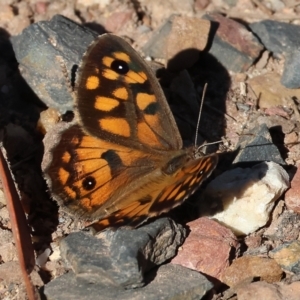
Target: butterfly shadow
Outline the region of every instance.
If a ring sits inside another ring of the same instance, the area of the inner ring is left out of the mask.
[[[189,146],[195,142],[196,134],[200,144],[219,141],[224,134],[225,122],[225,102],[227,93],[231,83],[228,71],[209,53],[201,53],[196,49],[188,49],[179,53],[170,60],[166,69],[158,69],[155,74],[159,79],[164,91],[182,137],[185,146]],[[178,61],[182,66],[182,61],[187,60],[189,57],[198,55],[198,60],[191,66],[184,69],[180,68],[174,71],[174,66]],[[199,132],[196,132],[197,128],[197,121],[200,113],[201,113],[199,128]],[[212,151],[217,151],[218,145],[210,147]],[[200,112],[200,107],[203,96],[203,110]],[[203,94],[205,89],[205,85],[208,85],[205,94]]]
[[[52,240],[51,234],[55,231],[58,224],[58,207],[48,196],[45,192],[47,188],[41,173],[41,163],[44,150],[42,141],[43,135],[36,129],[41,110],[46,110],[46,105],[40,101],[40,99],[28,84],[19,71],[17,59],[8,33],[4,29],[0,28],[0,46],[1,60],[0,65],[5,71],[5,92],[0,93],[0,129],[4,129],[4,137],[3,144],[6,151],[11,170],[20,195],[20,199],[23,209],[27,216],[26,220],[31,229],[31,234],[34,238],[33,247],[37,254],[42,253],[49,245]],[[43,280],[46,278],[41,274]],[[2,226],[6,226],[3,222]]]

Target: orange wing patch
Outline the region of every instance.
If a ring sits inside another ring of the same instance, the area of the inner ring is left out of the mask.
[[[86,82],[85,85],[86,89],[90,90],[94,90],[98,88],[100,84],[100,80],[98,76],[93,76],[93,75],[88,77]]]
[[[119,106],[119,101],[115,99],[106,97],[98,96],[97,95],[94,107],[95,109],[103,111],[108,112],[114,109]]]
[[[149,125],[143,122],[142,123],[138,123],[137,128],[137,136],[140,142],[144,144],[144,145],[155,146],[159,147],[161,145],[161,141],[159,140],[157,136],[153,131]]]
[[[115,97],[120,99],[123,100],[128,100],[128,92],[126,88],[122,87],[120,88],[115,89],[112,93]]]
[[[113,55],[116,59],[122,60],[128,63],[131,61],[130,56],[124,52],[114,52]]]
[[[109,119],[103,119],[99,120],[99,125],[102,130],[110,133],[113,134],[129,138],[131,133],[130,130],[130,126],[127,120],[126,120],[122,118],[113,118]]]

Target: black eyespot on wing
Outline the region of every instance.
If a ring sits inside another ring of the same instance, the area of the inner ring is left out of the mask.
[[[158,103],[154,102],[151,103],[143,110],[144,114],[149,115],[155,115],[157,113],[158,109]]]
[[[87,191],[89,191],[93,189],[94,189],[95,185],[96,185],[96,181],[94,177],[92,176],[87,176],[87,177],[83,179],[82,183],[82,187]]]
[[[117,73],[121,75],[125,75],[129,71],[129,67],[127,63],[125,61],[116,59],[117,60],[114,60],[111,64],[111,69]]]

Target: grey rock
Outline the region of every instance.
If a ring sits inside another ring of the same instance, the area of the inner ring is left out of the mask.
[[[284,165],[286,164],[282,158],[280,153],[277,147],[273,144],[272,139],[270,133],[266,124],[261,125],[257,126],[252,129],[248,132],[242,135],[239,142],[237,147],[240,150],[233,163],[259,162],[262,161],[272,161],[279,164]]]
[[[300,54],[299,50],[300,44],[300,25],[289,24],[285,22],[281,22],[269,20],[265,20],[263,21],[254,23],[250,25],[251,30],[257,35],[260,40],[271,53],[272,51],[276,57],[280,54],[285,56],[284,70],[282,75],[281,82],[285,87],[290,88],[300,88],[299,60]]]
[[[135,300],[157,300],[161,299],[168,300],[175,299],[177,300],[202,299],[212,287],[212,284],[200,273],[178,265],[168,264],[160,267],[156,270],[149,272],[147,277],[148,283],[145,287],[139,288],[132,290],[126,290],[116,286],[98,283],[91,284],[87,281],[77,278],[72,271],[52,281],[45,286],[43,291],[48,300],[59,300],[78,299],[85,300],[104,299],[108,300],[112,299]]]
[[[165,49],[167,37],[171,31],[172,27],[172,22],[175,16],[176,15],[171,15],[152,35],[148,42],[144,45],[142,49],[145,55],[148,56],[158,58],[165,58],[166,49]]]
[[[290,50],[290,52],[286,53],[285,58],[284,68],[281,79],[281,84],[288,88],[294,89],[300,87],[300,54],[299,47],[296,49]]]
[[[136,229],[130,229],[123,227],[115,231],[109,229],[100,233],[97,237],[81,232],[72,233],[62,241],[60,247],[62,256],[71,266],[76,275],[90,282],[99,282],[103,284],[109,283],[127,288],[134,288],[143,286],[145,284],[144,275],[146,272],[175,256],[177,249],[183,242],[186,235],[186,231],[182,226],[167,218],[161,218],[151,223]]]
[[[265,237],[278,243],[278,241],[286,243],[296,240],[297,240],[300,234],[300,230],[299,226],[300,222],[300,215],[294,212],[286,210],[279,217],[272,222],[270,226],[264,233]]]
[[[291,24],[285,22],[281,22],[270,20],[264,20],[264,21],[252,23],[249,26],[253,33],[259,38],[261,42],[268,50],[276,55],[285,53],[293,49],[297,49],[300,45],[300,26]]]
[[[231,19],[225,17],[217,13],[208,13],[201,18],[209,20],[212,22],[212,32],[215,31],[215,34],[213,38],[209,52],[211,54],[227,69],[236,72],[245,72],[257,59],[263,50],[263,46],[253,34],[243,25]]]
[[[12,43],[21,74],[31,88],[37,95],[47,106],[55,108],[62,113],[64,113],[69,110],[73,110],[73,99],[70,92],[70,88],[71,84],[74,80],[74,72],[80,61],[88,46],[95,38],[98,34],[93,31],[74,22],[60,15],[56,15],[49,21],[42,21],[35,23],[28,27],[19,35],[11,38]],[[67,79],[63,71],[62,62],[65,66],[68,73]]]

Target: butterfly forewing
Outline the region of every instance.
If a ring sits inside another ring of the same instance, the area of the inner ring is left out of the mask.
[[[91,135],[112,141],[118,144],[127,145],[133,148],[151,148],[162,150],[180,149],[183,145],[176,125],[161,88],[152,72],[141,57],[135,52],[127,42],[116,36],[107,34],[101,36],[90,46],[85,55],[78,73],[77,88],[77,108],[79,118],[85,130]],[[91,118],[91,111],[94,112]]]

